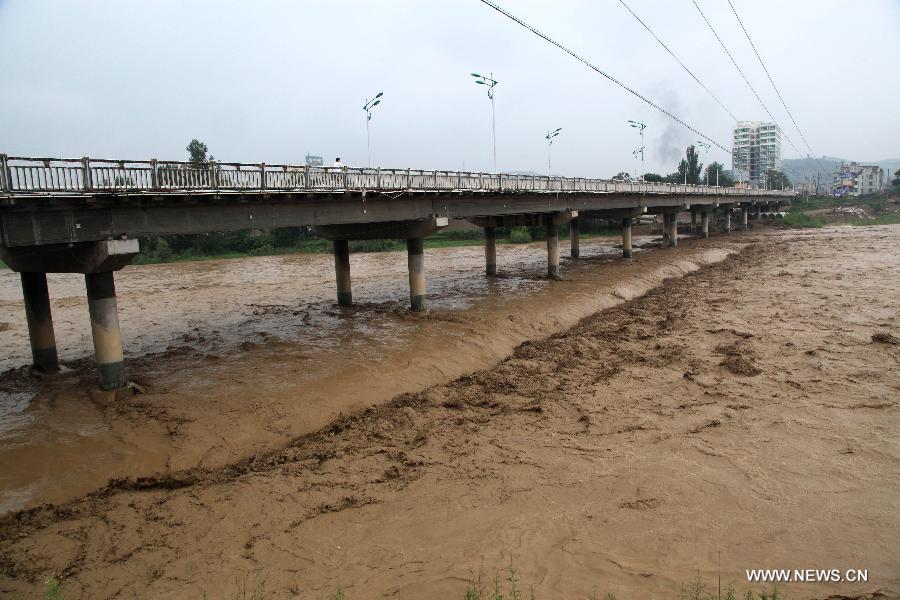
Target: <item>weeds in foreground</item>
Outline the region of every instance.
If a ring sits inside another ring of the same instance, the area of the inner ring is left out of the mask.
[[[45,580],[45,596],[46,600],[63,600],[63,587],[61,582],[56,577],[52,577]]]

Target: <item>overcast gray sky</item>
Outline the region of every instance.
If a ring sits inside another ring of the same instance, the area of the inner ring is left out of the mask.
[[[183,159],[185,145],[194,136],[206,142],[218,160],[250,162],[302,162],[306,151],[364,166],[366,157],[364,99],[381,90],[385,95],[372,120],[376,164],[380,166],[483,170],[491,169],[490,105],[484,87],[473,84],[469,72],[494,72],[495,79],[499,169],[547,171],[546,130],[564,128],[553,148],[553,172],[574,176],[609,176],[620,170],[635,171],[631,150],[640,146],[636,131],[626,126],[628,118],[646,121],[646,171],[671,172],[683,147],[697,138],[650,107],[477,0],[287,1],[100,1],[0,0],[0,151],[19,155]],[[814,152],[858,160],[875,160],[900,156],[900,2],[893,0],[732,0]],[[733,120],[659,46],[617,0],[498,0],[499,4],[576,51],[729,148]],[[691,0],[625,0],[740,119],[769,120],[699,16]],[[805,155],[805,147],[782,107],[725,0],[697,0],[783,128]],[[727,160],[723,152],[712,152],[704,160]],[[799,156],[784,140],[783,157]]]

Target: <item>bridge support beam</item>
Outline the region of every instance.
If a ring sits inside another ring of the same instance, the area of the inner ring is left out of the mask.
[[[26,315],[31,345],[34,369],[39,372],[50,373],[58,371],[59,367],[46,274],[41,272],[21,272],[20,275],[24,298]]]
[[[724,220],[723,229],[724,233],[729,234],[731,233],[731,228],[732,210],[730,206],[726,208],[724,215]]]
[[[496,241],[496,227],[492,226],[484,226],[485,244],[485,267],[486,275],[493,276],[497,274]]]
[[[113,271],[85,274],[87,295],[96,360],[100,379],[100,389],[105,390],[114,390],[124,388],[127,383],[121,334],[117,312],[117,305]]]
[[[741,226],[743,230],[747,230],[749,227],[749,209],[747,205],[741,205]]]
[[[337,295],[337,301],[339,306],[344,307],[348,307],[352,306],[352,293],[350,269],[349,244],[349,240],[333,240]]]
[[[546,221],[548,264],[548,277],[552,279],[559,279],[559,247],[558,226],[553,216],[548,216]]]
[[[622,238],[623,258],[632,258],[632,218],[622,218]]]
[[[662,238],[664,245],[668,245],[669,236],[670,232],[670,213],[663,213]]]
[[[426,283],[425,276],[424,249],[423,238],[409,238],[407,242],[410,297],[410,303],[412,311],[424,311],[426,307],[425,303]]]
[[[697,225],[697,215],[696,211],[691,210],[691,226],[690,231],[693,235],[693,233],[697,233],[698,230]]]
[[[570,237],[571,247],[570,254],[571,258],[580,258],[579,220],[577,217],[570,220]]]
[[[707,238],[709,237],[709,213],[706,209],[701,212],[701,233],[702,237]]]

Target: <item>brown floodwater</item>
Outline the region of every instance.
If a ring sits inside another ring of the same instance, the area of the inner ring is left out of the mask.
[[[130,373],[148,392],[110,404],[83,392],[93,380],[89,362],[73,354],[70,373],[38,383],[16,370],[3,377],[12,419],[0,464],[10,503],[27,506],[57,497],[62,503],[0,516],[0,596],[39,597],[49,576],[61,578],[65,597],[236,597],[244,590],[265,597],[332,598],[339,585],[350,599],[462,597],[470,584],[489,594],[495,577],[510,598],[510,566],[515,566],[519,591],[538,598],[631,597],[671,598],[699,576],[713,597],[734,585],[737,597],[773,589],[747,583],[746,569],[864,569],[868,581],[790,583],[777,587],[788,598],[900,599],[900,226],[795,230],[767,230],[683,242],[677,250],[647,250],[628,262],[617,257],[608,240],[585,243],[587,259],[564,263],[563,281],[545,281],[541,246],[501,248],[506,276],[490,284],[483,281],[480,248],[428,251],[434,307],[426,316],[407,313],[403,254],[356,257],[382,264],[383,276],[354,287],[360,306],[340,312],[330,299],[330,256],[248,260],[233,287],[190,289],[191,272],[205,265],[186,265],[181,291],[148,278],[157,299],[130,299],[171,308],[154,316],[158,328],[173,320],[159,347],[130,358]],[[182,332],[183,314],[205,303],[234,326],[210,319]],[[292,272],[320,271],[321,296],[305,296]],[[264,292],[258,273],[288,272]],[[86,496],[109,476],[158,474],[118,481]],[[217,302],[243,313],[234,319]]]
[[[18,274],[0,271],[0,348],[0,449],[0,513],[44,502],[60,502],[105,484],[108,479],[200,466],[216,466],[279,444],[321,426],[339,414],[384,401],[495,363],[523,340],[552,333],[601,308],[695,266],[685,256],[641,251],[656,248],[651,237],[635,238],[637,260],[630,264],[621,261],[615,238],[582,239],[582,260],[564,262],[564,281],[552,282],[545,277],[546,251],[543,243],[497,247],[501,274],[494,279],[483,276],[483,247],[476,246],[427,250],[429,314],[421,316],[409,313],[405,252],[359,253],[351,256],[355,308],[342,310],[335,305],[333,258],[326,253],[130,266],[116,274],[118,304],[130,379],[141,385],[147,393],[111,404],[88,393],[95,381],[83,275],[48,274],[58,351],[64,367],[60,376],[40,378],[29,373],[30,352]],[[704,261],[724,257],[706,252]]]

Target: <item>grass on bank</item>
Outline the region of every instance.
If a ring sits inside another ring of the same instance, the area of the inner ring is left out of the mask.
[[[511,563],[502,575],[499,571],[490,582],[484,583],[481,573],[471,578],[460,600],[538,600],[532,586],[527,593],[517,571]],[[701,577],[697,578],[688,584],[682,584],[678,592],[671,597],[678,600],[788,600],[776,587],[755,594],[750,590],[745,591],[742,595],[738,595],[733,584],[728,584],[725,590],[709,590]],[[268,597],[263,581],[258,582],[254,587],[248,587],[246,576],[237,580],[235,592],[230,596],[230,600],[264,600]],[[65,600],[63,585],[57,578],[51,578],[45,581],[45,600]],[[616,596],[608,591],[602,598],[595,587],[585,595],[586,600],[616,600]],[[350,600],[339,583],[329,600]],[[200,600],[209,600],[209,595],[203,591],[200,595]],[[135,593],[134,598],[139,598]]]

